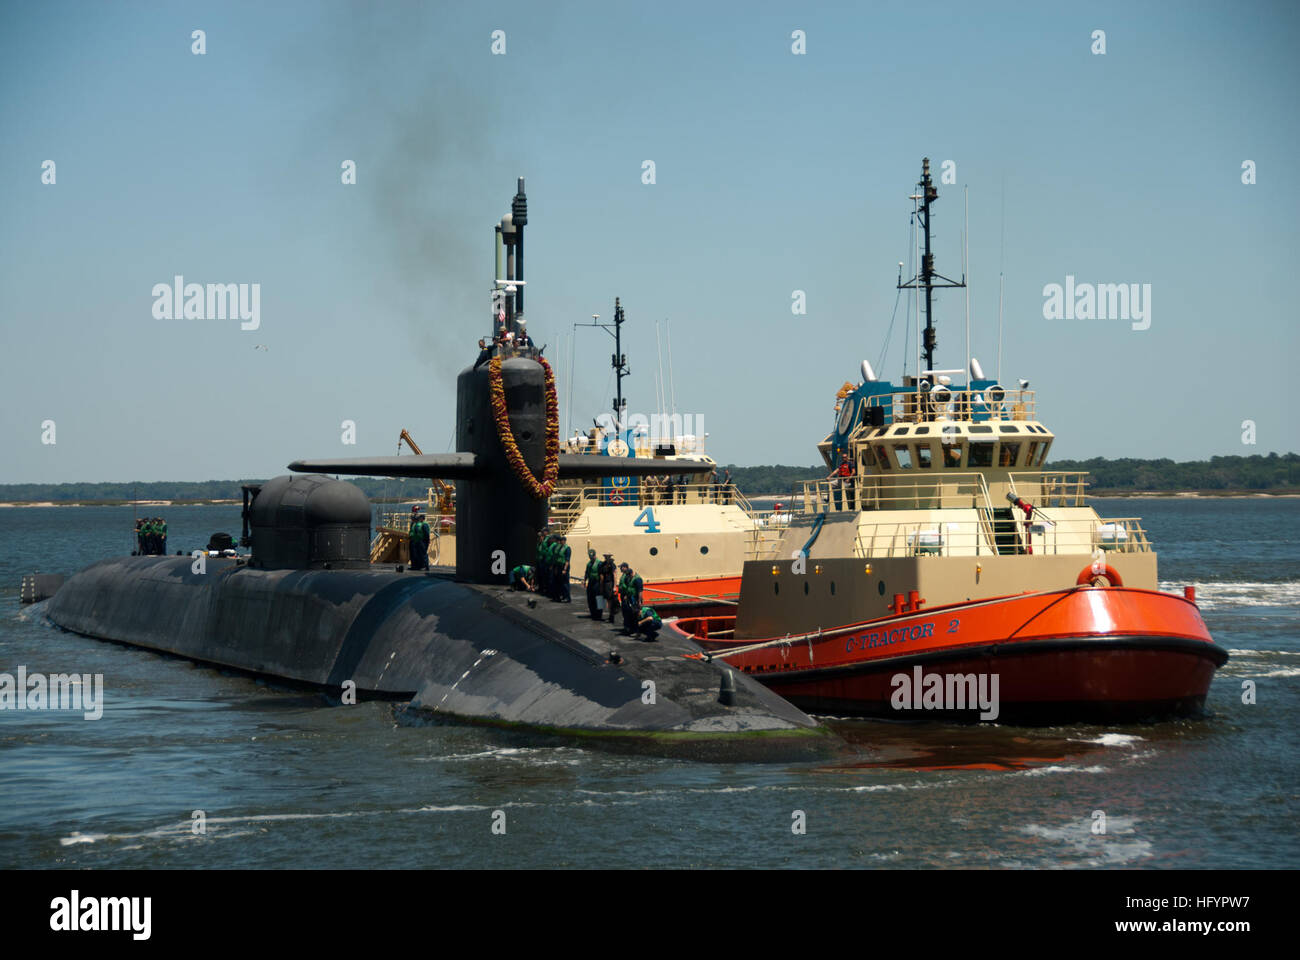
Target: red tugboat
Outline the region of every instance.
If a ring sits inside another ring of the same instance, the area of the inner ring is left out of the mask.
[[[1212,641],[1189,587],[1181,597],[1157,590],[1156,556],[1138,518],[1101,518],[1085,500],[1086,474],[1042,470],[1055,435],[1038,420],[1033,392],[986,380],[976,360],[965,370],[936,370],[932,299],[935,288],[965,286],[937,275],[931,250],[930,207],[938,195],[925,160],[914,216],[925,241],[919,273],[900,288],[915,288],[926,315],[918,373],[897,385],[878,380],[865,362],[861,384],[840,394],[835,429],[819,446],[831,477],[805,484],[801,507],[774,546],[759,544],[745,565],[735,614],[680,619],[670,626],[702,645],[706,659],[721,658],[807,711],[830,715],[1027,722],[1152,719],[1201,712],[1214,673],[1228,653]],[[967,375],[966,386],[951,385],[954,376]]]

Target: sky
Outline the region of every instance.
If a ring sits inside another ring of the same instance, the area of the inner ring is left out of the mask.
[[[1289,3],[660,3],[49,3],[0,5],[0,483],[235,479],[283,474],[290,459],[393,454],[403,427],[430,453],[452,448],[456,379],[489,329],[494,229],[524,175],[529,199],[526,264],[528,329],[557,368],[567,435],[611,405],[610,337],[575,325],[625,306],[629,412],[656,413],[661,358],[670,404],[701,422],[719,462],[811,464],[833,423],[834,392],[868,359],[887,380],[915,367],[915,308],[895,287],[912,256],[911,201],[925,156],[941,181],[933,217],[938,272],[961,277],[963,204],[968,195],[972,351],[990,376],[998,370],[999,276],[1004,285],[1001,379],[1036,389],[1039,416],[1058,436],[1052,458],[1245,455],[1300,450],[1292,389],[1298,310],[1292,281],[1300,255],[1299,6]],[[1149,289],[1149,327],[1122,317],[1067,319],[1048,316],[1045,287],[1073,281]],[[155,286],[187,282],[258,285],[258,328],[232,318],[161,316]],[[965,294],[937,295],[938,366],[965,365]]]

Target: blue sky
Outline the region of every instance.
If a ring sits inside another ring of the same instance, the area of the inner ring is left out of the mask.
[[[529,327],[567,384],[573,323],[626,306],[630,411],[655,411],[656,322],[670,321],[677,410],[703,416],[715,457],[740,464],[817,462],[815,444],[831,429],[834,390],[880,356],[896,297],[897,261],[908,260],[910,200],[923,156],[956,163],[956,185],[941,185],[934,220],[939,271],[961,274],[962,187],[969,186],[974,354],[993,372],[999,271],[1005,270],[1003,381],[1029,378],[1060,457],[1246,454],[1300,449],[1290,380],[1297,341],[1293,277],[1300,258],[1298,8],[1286,3],[927,4],[815,4],[424,3],[109,4],[6,4],[0,11],[0,443],[0,482],[238,478],[277,474],[291,458],[392,453],[404,426],[431,452],[447,450],[454,429],[454,379],[487,329],[493,223],[507,210],[517,176],[527,176]],[[260,283],[261,329],[243,332],[237,320],[155,319],[151,289],[179,273],[192,283]],[[1044,320],[1043,288],[1070,275],[1079,282],[1151,284],[1151,328],[1136,332],[1126,320]],[[588,329],[576,335],[572,406],[575,422],[605,410],[611,395],[609,338]],[[964,362],[964,297],[952,292],[938,296],[939,365]],[[909,307],[904,297],[882,376],[898,379]],[[356,421],[356,446],[341,446],[341,421]],[[792,291],[806,291],[807,315],[791,315]],[[342,161],[356,161],[357,184],[340,183]],[[806,55],[791,53],[791,31],[806,31]],[[506,31],[506,55],[491,54],[492,31]],[[206,31],[206,54],[191,53],[193,29]],[[1256,422],[1257,444],[1242,444],[1242,421]],[[1106,54],[1091,53],[1093,30],[1105,30]],[[55,160],[57,183],[41,183],[43,161]],[[1255,162],[1257,183],[1241,183],[1243,160]],[[44,420],[56,422],[56,444],[41,443]],[[642,161],[655,161],[656,183],[642,184]]]

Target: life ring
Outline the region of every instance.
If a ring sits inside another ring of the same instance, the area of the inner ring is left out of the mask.
[[[1111,587],[1123,587],[1123,581],[1119,574],[1110,565],[1103,565],[1099,572],[1094,573],[1094,566],[1090,564],[1081,571],[1076,580],[1076,585],[1096,585],[1097,581],[1104,577]]]

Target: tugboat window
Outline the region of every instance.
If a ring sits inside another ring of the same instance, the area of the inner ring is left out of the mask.
[[[1009,443],[1003,442],[1001,446],[999,458],[999,466],[1014,467],[1017,463],[1020,443]]]
[[[886,588],[883,580],[878,582],[878,591],[879,595],[883,596],[886,592]]]
[[[918,426],[915,431],[915,434],[920,435],[928,434],[930,429],[929,426]]]
[[[987,442],[971,442],[967,466],[972,468],[983,467],[991,467],[993,463],[994,443]]]
[[[1038,460],[1035,466],[1041,466],[1045,462],[1051,441],[1044,441],[1041,448]]]
[[[656,556],[658,552],[658,547],[651,547],[649,550],[649,554],[652,556]]]
[[[881,470],[888,470],[891,466],[890,459],[886,448],[882,447],[877,450],[878,463]]]
[[[910,450],[907,445],[900,444],[895,446],[895,451],[898,461],[900,469],[911,469],[912,465]]]
[[[916,448],[917,462],[917,467],[921,469],[929,469],[931,466],[931,447],[927,444],[918,444]]]
[[[961,467],[962,455],[962,444],[959,442],[945,442],[942,444],[944,456],[944,466],[951,469]]]
[[[705,556],[709,551],[708,545],[700,546],[700,553]]]
[[[903,426],[905,427],[900,427],[895,430],[895,436],[901,436],[906,435],[909,431],[909,427]]]
[[[1002,424],[999,428],[1002,433],[1015,433],[1019,432],[1019,427],[1011,424]]]

